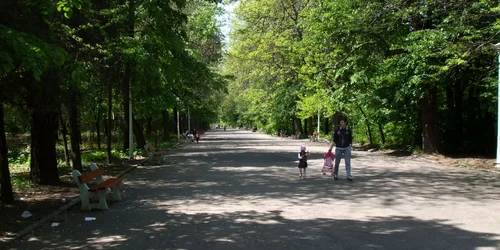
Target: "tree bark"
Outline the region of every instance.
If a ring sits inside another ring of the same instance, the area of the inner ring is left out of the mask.
[[[71,166],[70,161],[70,155],[68,147],[67,136],[68,132],[67,131],[66,125],[63,119],[62,110],[63,109],[60,109],[59,114],[59,120],[60,122],[63,139],[64,148],[65,162],[67,166]]]
[[[107,144],[107,162],[108,166],[111,165],[112,161],[112,155],[111,151],[112,151],[111,145],[112,137],[111,139],[112,133],[112,128],[111,130],[113,117],[112,116],[112,90],[113,90],[111,81],[108,81],[108,90],[107,88],[108,96],[108,100],[107,121],[107,129],[106,133],[107,139],[106,146]]]
[[[71,143],[71,157],[73,165],[73,169],[79,170],[81,173],[83,170],[81,156],[81,150],[80,145],[81,137],[81,133],[79,125],[79,116],[77,106],[77,99],[74,93],[71,98],[73,100],[68,103],[70,129]]]
[[[5,129],[4,112],[4,108],[3,103],[0,103],[0,200],[3,203],[10,204],[14,202],[14,199],[10,175],[8,157],[8,150],[7,146]]]
[[[367,129],[367,131],[369,139],[369,143],[370,145],[373,144],[372,135],[370,124],[370,123],[365,113],[361,107],[359,107],[359,109],[363,116],[364,117]]]
[[[174,134],[177,134],[177,127],[179,126],[177,118],[177,111],[178,113],[177,109],[178,111],[177,105],[176,105],[173,110],[173,114],[172,112],[174,123],[173,121],[174,128],[173,126],[173,131],[175,131]]]
[[[124,76],[122,80],[122,85],[123,107],[125,120],[125,124],[126,124],[124,133],[123,142],[124,143],[123,148],[124,151],[126,151],[133,145],[129,145],[130,127],[133,124],[130,124],[129,107],[130,98],[129,93],[131,87],[132,81],[132,62],[126,60],[125,65],[125,71]],[[127,35],[133,38],[134,37],[135,21],[135,0],[129,0],[128,18],[125,24],[127,28]]]
[[[457,79],[452,85],[446,85],[446,101],[448,112],[447,112],[449,119],[449,126],[447,130],[447,134],[446,138],[447,144],[454,145],[452,148],[455,149],[463,150],[463,137],[458,135],[462,135],[464,131],[463,112],[463,108],[462,104],[464,95],[461,81]]]
[[[139,149],[143,149],[146,144],[145,137],[144,138],[143,128],[141,124],[134,118],[133,119],[133,132],[135,136],[137,143],[137,145]]]
[[[98,112],[95,124],[96,133],[97,137],[97,143],[98,149],[100,152],[101,148],[101,129],[100,131],[101,125],[100,127],[101,121],[101,113],[100,102],[97,109],[97,113]]]
[[[385,138],[385,134],[383,130],[382,124],[380,123],[378,123],[378,128],[381,138],[382,144],[385,144],[386,140]]]
[[[42,83],[31,79],[26,81],[27,95],[26,103],[29,108],[31,117],[31,148],[30,171],[30,178],[33,183],[43,185],[58,185],[60,182],[58,171],[56,148],[57,134],[59,123],[58,119],[60,107],[60,87],[62,83],[59,74],[59,69],[55,68],[51,68],[44,74]]]
[[[329,118],[327,117],[325,117],[324,120],[324,130],[325,130],[324,134],[326,135],[330,133],[331,126],[329,122]]]
[[[294,119],[295,128],[294,135],[297,136],[298,136],[298,133],[303,134],[302,122],[301,119],[297,118]]]
[[[422,112],[422,149],[424,153],[439,153],[439,136],[438,125],[437,102],[437,88],[434,86],[428,88],[425,96],[420,101],[421,108]]]
[[[153,120],[151,116],[149,116],[146,120],[146,135],[151,136],[154,132],[153,124]]]
[[[169,115],[167,110],[162,110],[164,111],[161,111],[163,123],[162,130],[163,128],[163,141],[167,141],[169,138],[170,137],[169,132]]]
[[[43,107],[38,107],[33,110],[32,116],[31,139],[31,160],[30,164],[31,168],[30,172],[31,182],[42,185],[58,185],[60,182],[57,166],[56,147],[56,141],[58,122],[58,114],[54,111],[45,111],[44,113]]]
[[[129,147],[130,147],[129,143],[130,129],[130,122],[129,107],[130,97],[129,95],[131,79],[130,80],[129,71],[130,66],[126,66],[125,76],[123,77],[122,86],[123,109],[124,115],[124,125],[125,123],[123,134],[123,150],[124,152],[128,151]]]
[[[309,119],[305,119],[303,123],[304,124],[303,128],[303,132],[301,133],[308,134],[309,134],[309,127],[311,127],[307,125],[309,125],[309,121],[313,119],[311,118],[307,118]]]

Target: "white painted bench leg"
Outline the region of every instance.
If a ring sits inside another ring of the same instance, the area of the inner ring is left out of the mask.
[[[81,200],[82,207],[80,208],[83,210],[87,210],[87,211],[91,210],[90,201],[89,193],[86,191],[84,192],[80,192]]]
[[[89,191],[88,193],[89,187],[84,183],[80,183],[80,182],[78,177],[82,174],[77,170],[73,170],[72,175],[74,179],[78,186],[80,192],[81,202],[82,206],[81,207],[82,210],[90,210],[92,209],[92,205],[90,203],[90,196]]]
[[[100,190],[99,192],[98,190],[99,202],[99,208],[102,210],[107,210],[109,209],[107,203],[106,198],[107,190]]]
[[[119,187],[119,185],[116,186],[111,188],[111,192],[110,197],[113,201],[121,201],[121,195]]]

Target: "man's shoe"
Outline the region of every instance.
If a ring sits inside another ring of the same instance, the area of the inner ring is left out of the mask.
[[[336,175],[334,175],[334,180],[338,180],[338,176]]]
[[[353,182],[353,180],[350,176],[349,178],[348,176],[347,181],[352,182]]]

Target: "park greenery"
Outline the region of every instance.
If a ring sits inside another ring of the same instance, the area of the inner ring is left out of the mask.
[[[90,0],[6,0],[1,3],[0,28],[0,169],[1,201],[7,203],[13,202],[12,183],[16,184],[18,180],[11,180],[11,169],[19,165],[28,168],[28,179],[31,183],[41,185],[56,185],[60,184],[59,167],[71,165],[72,169],[83,170],[82,162],[106,158],[109,165],[131,147],[141,150],[148,142],[160,146],[177,137],[178,128],[184,130],[189,128],[204,129],[217,120],[218,101],[227,91],[227,78],[219,70],[222,57],[223,38],[216,18],[223,11],[217,1],[179,0],[108,0],[104,1]],[[134,141],[138,145],[129,145],[129,120],[132,120]],[[130,100],[132,104],[132,117],[129,116]],[[82,160],[82,152],[94,151],[84,155]],[[190,120],[186,119],[189,111]]]
[[[272,135],[281,129],[302,138],[318,129],[323,138],[328,138],[341,119],[346,119],[355,136],[356,143],[374,146],[436,153],[492,156],[495,151],[498,75],[497,52],[494,45],[500,41],[499,2],[486,0],[461,1],[347,0],[149,0],[4,0],[0,10],[0,202],[11,203],[14,199],[12,185],[59,185],[61,168],[83,170],[83,162],[103,160],[112,165],[114,158],[127,157],[126,151],[133,146],[138,152],[147,144],[167,147],[177,139],[177,132],[193,128],[205,130],[212,124],[223,124],[243,128],[256,128]],[[238,2],[232,18],[231,33],[227,44],[217,17],[224,12],[223,5]],[[11,174],[14,168],[25,168],[28,175]],[[134,145],[129,145],[130,119],[133,126]]]
[[[422,151],[428,153],[494,155],[496,145],[497,83],[497,53],[493,44],[500,42],[499,2],[486,0],[463,1],[345,0],[326,1],[296,0],[241,0],[235,10],[229,50],[225,62],[225,71],[234,78],[229,84],[230,91],[222,106],[224,119],[233,125],[257,127],[269,133],[276,134],[279,128],[286,130],[288,134],[306,136],[320,127],[319,133],[331,138],[332,125],[337,126],[344,117],[353,131],[356,142],[380,147]]]

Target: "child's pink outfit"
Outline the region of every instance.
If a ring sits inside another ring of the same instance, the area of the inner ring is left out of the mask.
[[[329,169],[332,176],[333,174],[333,164],[335,157],[335,156],[330,150],[324,154],[324,163],[322,171],[323,175],[327,174],[325,173],[326,169]]]

